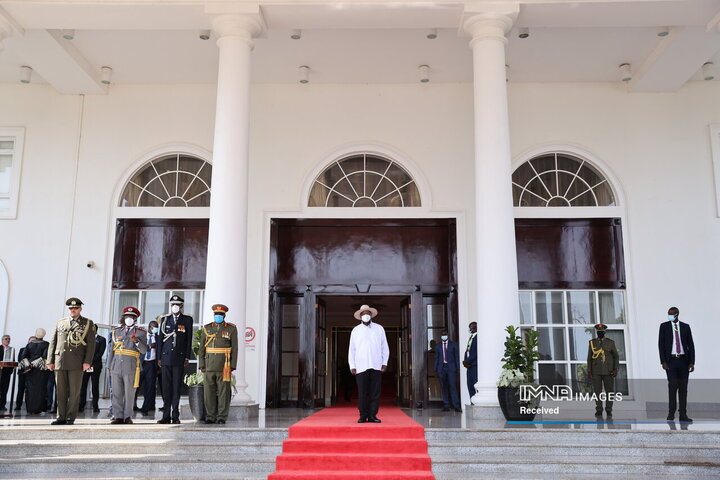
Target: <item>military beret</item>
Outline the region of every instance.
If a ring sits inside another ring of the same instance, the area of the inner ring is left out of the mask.
[[[217,314],[221,314],[225,315],[228,311],[228,307],[222,304],[216,304],[211,307],[211,308],[213,312]]]
[[[177,295],[173,295],[170,299],[169,303],[172,304],[184,304],[184,299],[180,297]]]
[[[137,308],[133,307],[126,307],[123,311],[123,315],[135,315],[133,316],[138,317],[140,316],[140,312]]]
[[[66,306],[70,307],[71,306],[75,307],[77,306],[78,307],[83,305],[83,302],[79,299],[75,297],[72,297],[66,300]]]
[[[597,330],[595,331],[606,331],[607,329],[607,325],[600,323],[598,324],[597,324],[593,327]]]

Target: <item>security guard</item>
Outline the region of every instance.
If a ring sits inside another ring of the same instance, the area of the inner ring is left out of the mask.
[[[108,356],[108,370],[112,378],[112,404],[115,417],[110,424],[132,424],[133,409],[136,390],[139,386],[140,374],[140,357],[147,352],[147,332],[136,325],[140,312],[136,307],[128,307],[123,310],[123,319],[124,325],[114,328],[111,337],[111,347]]]
[[[596,397],[596,408],[595,417],[602,417],[602,401],[600,397],[604,386],[605,392],[607,396],[605,406],[605,410],[608,418],[612,417],[612,401],[609,394],[614,393],[614,379],[617,374],[619,363],[619,356],[614,341],[605,337],[605,333],[608,327],[601,323],[594,326],[598,338],[590,339],[589,344],[587,362],[588,376],[592,381],[594,394]]]
[[[225,424],[228,417],[231,395],[232,371],[236,370],[238,347],[238,335],[237,328],[234,324],[226,322],[225,317],[229,307],[221,304],[216,304],[211,307],[214,314],[214,321],[203,327],[198,357],[199,367],[204,374],[204,400],[206,411],[206,423],[210,424],[214,423]]]
[[[96,344],[95,339],[96,327],[93,321],[80,315],[83,303],[79,298],[71,297],[66,302],[70,316],[58,320],[49,342],[47,360],[47,368],[55,373],[55,381],[57,388],[57,418],[50,424],[55,425],[74,424],[78,409],[83,372],[91,367]]]

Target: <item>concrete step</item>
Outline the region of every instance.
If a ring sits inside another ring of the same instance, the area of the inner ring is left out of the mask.
[[[588,473],[580,473],[564,474],[555,472],[547,473],[535,472],[531,473],[527,472],[502,472],[480,473],[469,473],[457,472],[447,473],[437,472],[433,470],[436,480],[608,480],[608,474]],[[659,480],[660,477],[656,474],[641,474],[635,473],[632,477],[626,476],[621,478],[632,478],[632,480]],[[693,475],[674,474],[671,480],[697,480],[704,478]],[[704,477],[708,479],[714,477]]]
[[[505,455],[593,456],[597,454],[597,445],[593,444],[525,443],[504,443],[496,441],[484,444],[468,442],[435,442],[429,444],[428,451],[431,456],[457,456],[463,458],[494,458]],[[676,446],[660,445],[640,445],[632,444],[604,444],[602,449],[603,455],[608,457],[619,456],[679,457],[686,456],[700,456],[711,460],[720,459],[720,444],[713,445],[680,443]]]

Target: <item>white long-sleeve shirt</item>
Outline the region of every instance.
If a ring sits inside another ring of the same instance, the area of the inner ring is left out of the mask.
[[[351,334],[348,355],[348,362],[351,370],[355,369],[358,374],[370,369],[372,369],[380,371],[383,365],[387,365],[389,357],[389,349],[385,332],[383,327],[376,323],[372,322],[367,326],[362,323],[353,328]]]

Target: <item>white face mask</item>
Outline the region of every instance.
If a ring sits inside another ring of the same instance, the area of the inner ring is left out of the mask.
[[[442,337],[441,335],[441,340],[444,342],[448,340],[448,336],[444,335]]]
[[[179,313],[180,309],[180,306],[178,305],[172,305],[171,307],[171,311],[174,315],[175,314]]]
[[[124,321],[125,325],[129,327],[134,325],[135,321],[135,318],[128,316],[127,315],[124,319]]]
[[[372,317],[368,314],[366,314],[361,316],[362,321],[366,323],[370,321]]]

